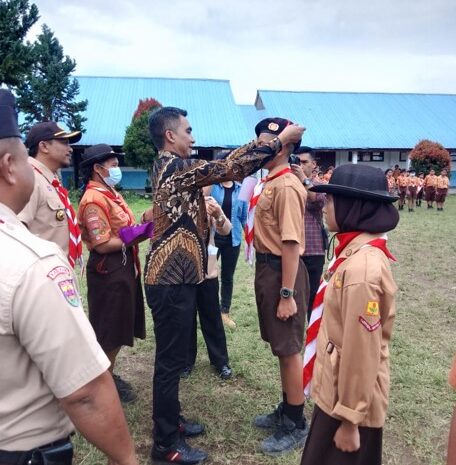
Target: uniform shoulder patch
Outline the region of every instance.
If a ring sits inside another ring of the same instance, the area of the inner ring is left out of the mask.
[[[79,297],[74,284],[73,279],[66,279],[57,283],[64,297],[69,304],[74,307],[79,307]]]
[[[368,301],[366,308],[365,314],[368,316],[374,317],[379,316],[380,311],[379,306],[379,302],[377,301]]]
[[[71,276],[71,272],[70,271],[67,267],[63,266],[55,266],[46,276],[52,280],[55,280],[58,276],[63,275],[65,275],[69,277]]]

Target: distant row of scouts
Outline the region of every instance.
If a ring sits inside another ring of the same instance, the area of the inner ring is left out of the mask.
[[[415,207],[421,207],[421,203],[423,199],[427,202],[427,208],[430,209],[434,208],[434,202],[436,203],[437,211],[443,211],[443,206],[448,193],[449,183],[448,173],[447,169],[443,168],[438,176],[434,169],[430,169],[429,174],[425,175],[422,171],[416,174],[415,170],[411,170],[399,169],[397,165],[394,170],[388,168],[385,172],[388,183],[388,188],[390,193],[399,196],[398,209],[403,210],[407,201],[408,212],[414,212]]]

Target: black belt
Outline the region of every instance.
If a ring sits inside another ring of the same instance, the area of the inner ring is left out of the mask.
[[[67,438],[56,441],[36,448],[28,451],[10,451],[0,450],[0,465],[6,464],[11,465],[71,465],[73,453],[72,444],[68,436]]]
[[[261,263],[281,263],[281,261],[282,257],[269,253],[261,253],[255,252],[256,262]],[[304,257],[300,255],[300,259],[304,260]]]

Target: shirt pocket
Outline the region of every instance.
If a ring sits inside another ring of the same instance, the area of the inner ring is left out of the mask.
[[[274,219],[272,209],[272,198],[261,195],[256,205],[257,209],[258,218],[263,224],[270,225],[274,225]]]
[[[49,210],[49,222],[52,227],[67,227],[68,223],[67,219],[67,215],[63,203],[59,200],[51,198],[47,198],[47,206]]]
[[[320,384],[322,393],[326,403],[332,410],[338,401],[338,383],[340,360],[340,353],[338,348],[332,343],[328,342],[324,357],[325,357]],[[328,350],[332,350],[329,354]]]

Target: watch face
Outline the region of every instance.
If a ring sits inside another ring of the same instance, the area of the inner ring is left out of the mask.
[[[280,293],[281,297],[285,298],[289,298],[291,296],[291,292],[287,289],[283,288],[280,291]]]

